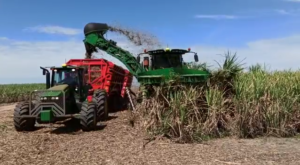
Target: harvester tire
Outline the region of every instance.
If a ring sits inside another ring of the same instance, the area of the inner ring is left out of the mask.
[[[96,96],[95,99],[95,100],[97,104],[97,113],[98,117],[104,120],[107,120],[108,118],[108,113],[107,102],[107,98],[106,91],[98,91]]]
[[[95,129],[97,125],[97,108],[95,103],[94,102],[88,103],[90,102],[83,102],[82,105],[80,113],[80,123],[83,131],[91,131]]]
[[[19,118],[25,115],[29,115],[29,103],[23,102],[17,104],[14,110],[14,126],[17,132],[18,131],[33,131],[35,128],[35,119],[31,118]]]

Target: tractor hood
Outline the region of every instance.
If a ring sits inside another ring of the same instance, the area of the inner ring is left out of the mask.
[[[183,83],[185,82],[189,83],[193,83],[206,82],[210,75],[211,74],[207,71],[194,69],[182,68],[167,68],[163,69],[160,69],[143,72],[138,74],[138,80],[145,83],[157,83],[163,80],[164,78],[165,80],[169,79],[172,74],[179,75],[181,78]]]
[[[48,91],[43,92],[41,95],[41,97],[59,97],[57,96],[61,95],[62,91],[66,91],[64,90],[68,89],[69,86],[67,84],[64,84],[60,85],[54,86],[48,89],[46,90]]]

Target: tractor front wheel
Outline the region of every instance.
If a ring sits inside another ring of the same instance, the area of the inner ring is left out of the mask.
[[[23,102],[17,104],[14,110],[14,126],[17,131],[33,131],[35,128],[35,119],[31,118],[21,118],[25,115],[29,115],[29,103]]]
[[[84,102],[82,105],[80,113],[80,123],[83,131],[90,131],[95,129],[97,125],[97,110],[96,103],[92,102]]]

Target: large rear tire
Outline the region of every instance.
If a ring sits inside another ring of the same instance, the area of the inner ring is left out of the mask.
[[[97,104],[97,116],[99,117],[99,121],[101,119],[106,120],[108,119],[108,115],[107,100],[107,96],[106,91],[102,90],[99,90],[95,95],[95,101]]]
[[[80,123],[83,131],[91,131],[95,129],[97,125],[97,111],[96,104],[93,102],[83,102],[82,105],[80,113]]]
[[[25,102],[22,102],[17,104],[14,110],[14,126],[17,132],[18,131],[33,131],[35,128],[35,119],[33,118],[21,118],[25,115],[29,115],[29,103]]]

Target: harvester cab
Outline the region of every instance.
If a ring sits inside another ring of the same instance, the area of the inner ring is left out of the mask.
[[[191,52],[191,50],[189,47],[187,50],[183,49],[173,49],[167,48],[165,49],[159,49],[148,51],[145,48],[144,53],[142,53],[138,54],[137,59],[137,60],[143,67],[146,71],[159,69],[172,68],[179,68],[184,67],[186,63],[183,60],[183,56],[187,53],[193,53],[194,55],[194,61],[197,62],[199,61],[198,56],[196,52]],[[143,61],[141,61],[141,57],[143,57]]]

